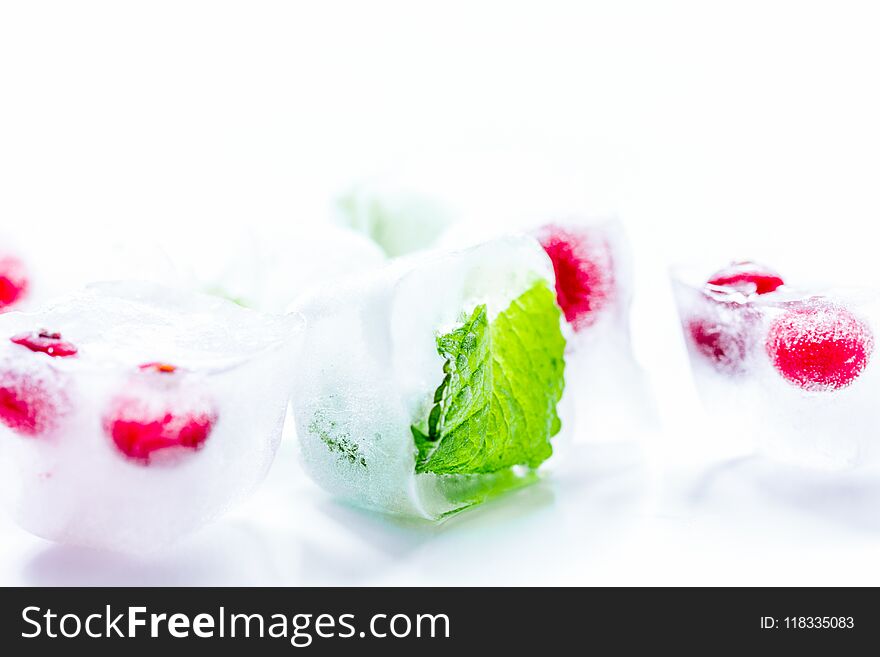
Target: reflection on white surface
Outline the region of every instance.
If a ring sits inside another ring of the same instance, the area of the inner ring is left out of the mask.
[[[746,457],[724,462],[706,471],[691,489],[690,500],[697,509],[708,508],[736,510],[742,511],[762,504],[818,524],[839,525],[854,531],[880,536],[880,474],[876,469],[856,470],[844,472],[819,472],[780,464],[757,457]]]
[[[297,468],[290,444],[268,480],[252,501],[172,550],[148,557],[139,558],[50,544],[11,527],[3,528],[3,580],[10,585],[352,585],[386,583],[413,584],[412,578],[438,584],[498,583],[538,581],[567,557],[578,559],[594,545],[603,545],[623,526],[634,519],[642,487],[640,451],[632,444],[572,446],[577,466],[558,470],[533,486],[453,517],[441,524],[395,519],[338,504],[313,486]]]
[[[647,452],[634,443],[571,445],[564,468],[560,463],[539,484],[458,515],[441,524],[394,519],[339,504],[315,487],[297,468],[294,446],[288,442],[268,481],[251,500],[220,521],[167,552],[139,558],[49,544],[7,524],[0,528],[0,579],[6,585],[212,585],[541,585],[691,585],[720,584],[737,585],[862,584],[879,581],[880,571],[873,556],[880,537],[880,479],[870,473],[822,475],[786,468],[749,456],[696,466],[651,468]],[[829,554],[847,555],[830,568],[816,565]]]

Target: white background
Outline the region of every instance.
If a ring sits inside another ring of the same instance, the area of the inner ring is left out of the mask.
[[[697,407],[668,290],[666,265],[679,260],[756,257],[792,274],[842,281],[880,283],[877,253],[880,165],[880,10],[872,2],[475,2],[3,2],[0,11],[0,233],[42,238],[46,249],[84,250],[103,232],[126,232],[131,240],[174,234],[197,249],[209,249],[216,235],[250,222],[309,224],[322,219],[330,194],[341,185],[418,153],[489,148],[540,150],[576,158],[592,175],[585,181],[598,206],[614,208],[625,222],[635,250],[637,294],[633,315],[635,351],[651,378],[661,416],[661,430],[641,436],[640,444],[586,445],[538,486],[433,528],[395,522],[342,507],[317,490],[296,468],[293,444],[286,442],[267,484],[246,504],[168,553],[137,559],[51,545],[0,521],[0,582],[7,584],[841,584],[880,584],[880,480],[867,476],[786,476],[754,459],[723,460],[713,441],[723,418],[704,418]]]

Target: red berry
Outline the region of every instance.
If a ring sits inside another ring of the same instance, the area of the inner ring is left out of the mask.
[[[139,368],[140,372],[169,378],[160,382],[146,379],[143,374],[136,375],[131,391],[112,400],[110,410],[104,415],[104,428],[119,451],[134,461],[148,466],[158,456],[181,450],[196,451],[204,445],[217,421],[217,414],[205,400],[192,395],[179,384],[182,373],[177,367],[163,363],[146,363]]]
[[[813,300],[795,305],[774,321],[769,330],[766,348],[772,362],[779,373],[788,381],[809,391],[836,390],[850,385],[864,370],[872,352],[874,343],[872,332],[869,326],[846,309],[821,300]]]
[[[18,258],[11,256],[0,256],[0,313],[22,300],[26,295],[29,287],[29,281],[24,264]]]
[[[53,393],[49,382],[26,372],[10,371],[0,372],[0,422],[14,431],[26,436],[37,436],[45,433],[54,428],[64,399],[63,391],[58,390]]]
[[[576,231],[550,224],[538,230],[538,239],[552,261],[556,280],[557,300],[568,322],[577,331],[593,325],[603,309],[608,306],[615,293],[615,283],[611,248],[606,239],[587,230]]]
[[[777,273],[762,265],[747,261],[733,263],[712,275],[707,282],[710,285],[732,288],[746,295],[751,294],[763,295],[774,291],[784,284],[783,280]]]
[[[63,389],[53,390],[49,383],[51,374],[47,373],[45,377],[35,371],[23,371],[10,370],[0,372],[0,421],[13,430],[25,435],[34,436],[46,433],[54,427],[61,410],[60,402],[64,399]],[[77,350],[74,345],[63,340],[60,334],[43,330],[14,336],[10,339],[15,344],[23,346],[33,352],[46,354],[51,357],[65,358],[76,355]]]
[[[34,352],[44,353],[53,357],[70,357],[77,354],[77,349],[75,345],[62,339],[61,333],[51,332],[44,330],[40,331],[16,335],[9,339],[14,343],[23,346]]]
[[[721,323],[713,319],[701,318],[690,321],[686,327],[687,332],[697,352],[701,355],[718,370],[729,373],[734,373],[742,370],[742,366],[747,355],[747,344],[745,333],[741,331],[739,327]]]
[[[175,366],[170,364],[159,362],[151,362],[140,365],[139,368],[142,371],[151,371],[157,373],[170,374],[176,372],[178,368]]]
[[[738,302],[729,292],[710,290],[704,290],[700,304],[701,312],[685,323],[685,332],[694,350],[718,371],[730,374],[742,372],[747,358],[752,350],[754,334],[759,315],[751,304]]]

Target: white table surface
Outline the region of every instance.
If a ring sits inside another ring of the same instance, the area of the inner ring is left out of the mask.
[[[880,478],[797,476],[754,458],[734,458],[697,465],[661,467],[662,434],[644,436],[655,444],[619,443],[571,445],[566,451],[566,465],[557,464],[539,484],[455,517],[440,525],[394,520],[338,504],[310,482],[298,468],[293,442],[286,442],[267,481],[253,497],[220,520],[166,551],[147,557],[131,557],[54,544],[35,538],[4,521],[0,526],[0,581],[5,585],[287,585],[859,585],[880,583],[876,554],[880,539]]]

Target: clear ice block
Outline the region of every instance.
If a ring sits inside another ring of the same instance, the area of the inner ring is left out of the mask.
[[[746,449],[755,449],[781,462],[822,469],[842,469],[878,463],[880,456],[877,434],[880,418],[876,399],[880,389],[880,372],[873,356],[877,323],[880,318],[880,294],[873,290],[829,288],[801,289],[784,282],[774,271],[749,263],[735,263],[717,275],[691,268],[676,268],[672,275],[674,292],[695,382],[708,411],[732,433],[741,437]]]
[[[0,452],[3,498],[22,527],[52,541],[132,552],[149,551],[167,544],[213,518],[259,483],[275,456],[288,403],[292,365],[302,320],[296,316],[265,316],[223,300],[146,283],[122,282],[96,285],[34,313],[11,312],[0,316]]]
[[[554,301],[552,264],[534,238],[506,238],[458,252],[429,252],[396,260],[384,268],[328,288],[302,302],[297,309],[306,317],[307,329],[292,399],[304,466],[315,481],[332,494],[357,505],[394,514],[436,519],[535,480],[539,457],[533,462],[511,463],[499,454],[491,430],[474,437],[491,456],[475,464],[445,465],[446,470],[418,471],[421,457],[417,427],[421,421],[426,435],[434,421],[433,411],[449,378],[468,365],[467,358],[446,360],[438,349],[438,336],[450,335],[483,306],[490,326],[534,289],[544,289],[550,310],[549,341],[558,346],[558,357],[528,347],[535,334],[521,330],[522,346],[516,354],[493,354],[493,364],[506,357],[505,369],[524,357],[527,367],[536,363],[561,376],[564,346],[560,312]],[[559,398],[548,392],[552,378],[534,378],[532,390],[548,402],[542,414],[533,415],[532,434],[547,429],[545,422],[559,422],[554,409]],[[480,393],[475,384],[459,391],[466,403]],[[461,339],[477,344],[476,329]],[[480,380],[486,371],[477,367],[473,380]],[[520,402],[512,395],[506,398],[514,405]],[[491,465],[496,457],[504,466]]]
[[[291,223],[284,225],[247,225],[216,238],[210,248],[194,249],[185,241],[176,240],[160,246],[178,271],[179,285],[196,289],[232,300],[241,305],[264,312],[282,313],[298,298],[316,287],[327,285],[335,279],[384,264],[385,256],[375,243],[355,231],[322,223],[300,224]]]

